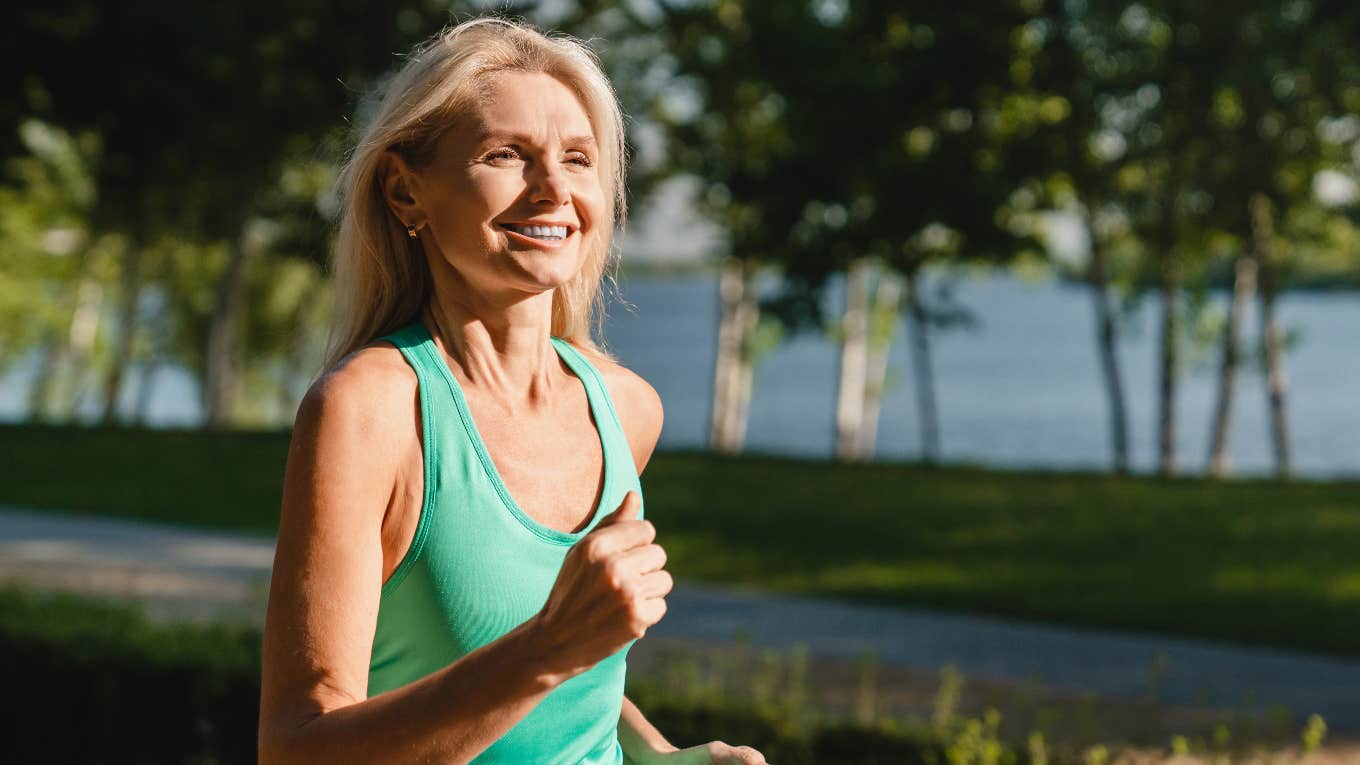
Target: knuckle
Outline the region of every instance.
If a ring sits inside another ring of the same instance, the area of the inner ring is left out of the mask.
[[[604,559],[604,555],[602,547],[597,536],[591,536],[584,542],[584,555],[587,560],[592,563],[599,563]]]

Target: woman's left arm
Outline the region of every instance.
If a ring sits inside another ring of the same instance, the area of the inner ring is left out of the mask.
[[[720,741],[715,741],[684,749],[679,749],[666,740],[659,730],[646,719],[636,705],[624,696],[618,730],[618,737],[625,756],[625,762],[634,765],[768,765],[762,754],[751,747],[732,747]]]
[[[656,727],[651,724],[632,701],[624,695],[618,730],[618,737],[626,758],[631,763],[642,765],[651,762],[656,755],[678,751],[677,747],[669,743]]]

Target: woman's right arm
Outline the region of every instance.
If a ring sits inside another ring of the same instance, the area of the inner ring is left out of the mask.
[[[409,401],[394,405],[391,372],[358,359],[312,387],[299,407],[287,460],[281,517],[264,633],[262,690],[258,749],[261,763],[326,762],[462,762],[472,759],[529,713],[564,677],[549,671],[545,653],[550,647],[532,620],[424,679],[367,699],[369,663],[383,572],[380,526],[395,485],[399,434],[412,432],[397,419],[412,416]]]

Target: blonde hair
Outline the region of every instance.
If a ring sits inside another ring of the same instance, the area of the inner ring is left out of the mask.
[[[384,151],[395,148],[417,167],[430,160],[440,137],[473,105],[487,76],[504,70],[547,73],[570,87],[583,104],[596,136],[602,189],[609,203],[588,248],[582,270],[569,282],[556,288],[552,301],[550,333],[611,362],[616,358],[592,339],[591,325],[601,328],[606,303],[600,287],[608,265],[617,268],[613,231],[625,224],[626,147],[622,109],[595,53],[584,42],[563,33],[543,33],[523,22],[486,15],[446,28],[415,48],[404,65],[369,97],[381,97],[341,170],[337,182],[341,203],[333,266],[335,298],[321,373],[370,340],[418,320],[433,287],[428,264],[417,240],[411,240],[383,197],[378,172]]]

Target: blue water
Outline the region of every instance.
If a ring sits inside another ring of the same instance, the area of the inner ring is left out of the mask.
[[[1104,468],[1110,461],[1107,406],[1100,377],[1089,290],[1052,281],[1028,282],[1009,275],[970,277],[958,282],[954,295],[978,317],[978,326],[931,333],[944,460],[1000,466],[1059,468]],[[622,276],[619,286],[637,313],[612,304],[607,325],[607,340],[622,362],[650,381],[662,396],[667,414],[659,448],[703,448],[707,439],[718,311],[716,279],[713,275],[647,276]],[[1302,338],[1287,356],[1288,409],[1296,475],[1317,477],[1360,476],[1360,295],[1349,293],[1289,293],[1280,299],[1277,310],[1284,327]],[[826,338],[804,335],[789,338],[757,366],[747,436],[747,451],[821,457],[832,455],[838,348]],[[1149,299],[1123,324],[1119,351],[1129,412],[1134,469],[1149,472],[1155,465],[1158,301]],[[884,394],[876,454],[883,459],[912,459],[920,456],[920,441],[904,321],[889,354],[890,377],[899,381]],[[1240,475],[1269,473],[1272,467],[1264,384],[1260,373],[1248,369],[1238,378],[1229,443],[1231,472]],[[1184,473],[1204,471],[1218,355],[1214,349],[1199,367],[1184,370],[1177,407],[1179,466]],[[183,369],[163,368],[156,375],[149,421],[156,425],[196,425],[201,415],[196,383]],[[33,363],[22,363],[0,380],[0,420],[20,420]],[[834,312],[844,305],[840,282],[834,282],[824,305]],[[1257,326],[1254,310],[1245,319],[1246,338],[1255,341]],[[133,370],[124,403],[130,406],[140,375]],[[82,412],[94,411],[92,396],[82,403]],[[778,285],[772,277],[761,282],[763,291]]]

